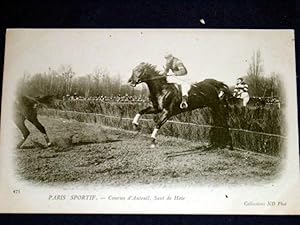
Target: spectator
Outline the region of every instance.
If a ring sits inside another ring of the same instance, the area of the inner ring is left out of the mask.
[[[245,107],[249,101],[250,97],[249,98],[248,88],[248,84],[245,83],[243,79],[244,78],[238,78],[235,87],[233,94],[233,96],[242,100],[242,106]]]

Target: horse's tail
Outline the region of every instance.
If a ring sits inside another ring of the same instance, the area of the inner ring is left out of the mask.
[[[218,81],[214,79],[207,79],[204,81],[206,81],[216,88],[217,92],[219,92],[223,91],[225,95],[225,96],[229,97],[233,95],[232,94],[229,88],[229,86],[224,83],[220,81]]]

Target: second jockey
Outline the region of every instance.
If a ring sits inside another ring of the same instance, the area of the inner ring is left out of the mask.
[[[165,55],[166,63],[164,69],[164,73],[167,75],[167,79],[168,83],[176,83],[180,85],[181,87],[182,96],[182,100],[180,106],[181,109],[184,109],[188,107],[187,98],[188,100],[188,92],[190,88],[190,83],[186,80],[187,70],[182,61],[172,55],[173,54],[168,53],[166,54]],[[170,75],[167,74],[170,70],[174,73]]]
[[[237,98],[242,99],[242,104],[245,108],[250,99],[248,91],[248,84],[245,83],[243,79],[244,78],[238,78],[234,89],[233,96]]]

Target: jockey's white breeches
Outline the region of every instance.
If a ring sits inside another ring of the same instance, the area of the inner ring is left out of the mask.
[[[191,87],[191,83],[187,78],[186,80],[185,76],[168,76],[167,78],[167,82],[170,83],[175,83],[181,86],[182,95],[184,96],[185,95],[187,96],[188,95],[188,91],[189,91]]]
[[[241,93],[240,97],[243,101],[243,106],[246,106],[250,99],[250,97],[248,93],[249,92],[245,92]]]

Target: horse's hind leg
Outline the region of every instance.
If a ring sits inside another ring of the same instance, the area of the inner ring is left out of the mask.
[[[158,119],[158,120],[154,129],[151,135],[152,141],[151,148],[154,148],[156,143],[156,138],[158,131],[165,122],[170,118],[170,114],[169,111],[165,110],[164,109],[162,113]]]
[[[223,104],[220,104],[212,108],[212,114],[214,125],[210,132],[210,142],[209,148],[216,148],[218,147],[223,148],[227,146],[228,144],[230,149],[233,149],[232,138],[230,134],[228,123],[229,117],[228,107],[227,103]]]
[[[22,133],[23,137],[21,141],[17,144],[17,148],[21,148],[21,147],[26,140],[30,133],[26,126],[25,125],[25,119],[24,117],[20,115],[16,115],[16,119],[15,117],[14,121],[16,125]]]
[[[34,115],[27,119],[43,134],[44,137],[48,147],[52,144],[51,143],[45,129],[43,125],[38,121],[37,116],[35,113]]]

